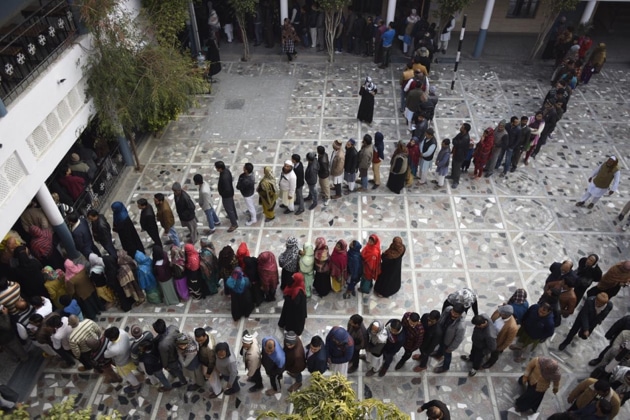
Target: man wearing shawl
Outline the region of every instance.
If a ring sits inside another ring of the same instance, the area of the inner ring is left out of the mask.
[[[87,218],[89,222],[94,240],[100,244],[112,257],[117,258],[117,251],[113,244],[112,237],[111,228],[105,217],[92,208],[87,214]]]
[[[526,390],[515,402],[514,409],[518,412],[523,412],[529,410],[536,412],[541,403],[547,389],[553,384],[553,393],[556,394],[559,389],[559,385],[561,377],[561,372],[557,361],[549,357],[544,357],[540,356],[532,359],[528,364],[523,375],[519,378],[518,383],[528,386]]]
[[[275,178],[273,175],[273,171],[271,167],[267,166],[264,169],[264,176],[259,183],[257,190],[259,197],[259,201],[262,206],[266,222],[272,221],[275,217],[275,207],[278,196],[278,190]]]
[[[591,203],[586,207],[591,210],[601,197],[603,197],[607,192],[609,196],[614,194],[618,189],[620,177],[620,172],[616,156],[610,156],[604,163],[593,171],[589,179],[589,184],[585,193],[576,204],[576,206],[580,207],[584,206],[587,200],[592,197]]]
[[[269,376],[272,389],[268,389],[265,393],[270,396],[281,390],[282,382],[282,375],[285,366],[286,358],[283,348],[275,337],[264,337],[262,341],[263,350],[262,355],[262,364],[265,369],[267,375]]]

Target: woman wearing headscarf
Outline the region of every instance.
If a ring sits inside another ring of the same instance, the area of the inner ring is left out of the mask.
[[[377,131],[374,136],[374,146],[372,162],[372,167],[374,179],[372,180],[374,184],[371,189],[375,189],[379,187],[381,182],[380,177],[380,167],[384,158],[384,135],[380,132]]]
[[[157,281],[157,285],[161,291],[165,305],[175,305],[179,303],[179,299],[175,290],[172,277],[170,261],[167,254],[163,249],[161,245],[154,244],[152,251],[152,264],[153,272]]]
[[[300,271],[304,277],[306,297],[310,299],[314,280],[314,253],[313,244],[305,243],[301,252],[300,250],[300,256],[299,265]]]
[[[219,374],[220,378],[227,381],[227,385],[223,388],[224,392],[224,395],[230,395],[240,391],[240,386],[238,380],[238,368],[235,356],[230,351],[229,346],[225,341],[217,344],[215,348],[216,360],[215,368]]]
[[[118,306],[123,312],[127,312],[133,308],[134,300],[130,297],[126,296],[125,292],[118,279],[119,269],[117,258],[110,255],[104,255],[102,258],[104,265],[105,271],[104,271],[108,287],[112,290],[116,298]]]
[[[275,295],[279,282],[278,267],[275,256],[271,251],[264,251],[258,255],[258,272],[260,280],[261,289],[263,293],[265,301],[269,302],[275,300]]]
[[[535,150],[539,139],[542,132],[545,126],[544,115],[542,111],[537,111],[536,114],[529,119],[528,126],[531,130],[531,134],[529,139],[527,139],[523,148],[526,153],[526,156],[524,160],[524,164],[528,166],[528,160]]]
[[[42,272],[43,265],[35,258],[31,256],[27,247],[22,245],[15,248],[13,255],[18,264],[15,271],[18,283],[20,284],[22,295],[27,297],[40,296],[49,297],[48,292],[45,286],[45,281]]]
[[[89,275],[90,279],[96,288],[97,296],[102,300],[106,302],[106,309],[108,309],[116,303],[116,297],[113,291],[109,288],[105,271],[105,264],[103,259],[94,253],[89,254],[90,270]]]
[[[144,246],[138,234],[134,225],[129,216],[126,208],[122,202],[118,201],[112,203],[111,208],[113,212],[113,223],[112,230],[118,233],[122,248],[126,251],[129,256],[135,256],[136,251],[144,252]]]
[[[250,253],[247,245],[246,242],[241,242],[238,248],[236,253],[236,257],[238,262],[238,266],[242,268],[241,269],[245,270],[245,265],[244,260],[245,258],[250,256]]]
[[[390,162],[390,172],[387,183],[387,187],[396,194],[400,194],[400,191],[404,188],[407,175],[408,165],[408,153],[407,148],[402,140],[398,142],[396,150],[395,150]]]
[[[587,84],[594,73],[599,73],[603,66],[606,61],[606,43],[601,43],[596,47],[594,48],[581,74],[581,81],[583,84]]]
[[[375,100],[374,98],[377,93],[377,88],[370,77],[368,76],[361,87],[359,93],[361,100],[357,116],[357,119],[368,124],[371,124],[373,120],[374,106]]]
[[[186,256],[185,267],[185,273],[190,296],[197,301],[203,297],[200,282],[201,277],[200,266],[200,257],[193,244],[186,244],[184,247],[184,251]]]
[[[225,283],[232,274],[233,270],[238,266],[238,261],[236,257],[235,253],[231,246],[227,245],[220,251],[218,258],[219,278],[224,280],[224,294],[227,295],[230,293],[229,288],[225,287]]]
[[[185,274],[186,270],[185,266],[186,264],[186,256],[184,250],[177,246],[173,245],[170,250],[171,271],[173,278],[173,283],[178,296],[181,301],[186,301],[190,298],[188,287],[187,279]]]
[[[264,175],[258,185],[257,190],[259,197],[259,201],[263,209],[263,212],[265,216],[265,221],[269,222],[275,218],[275,208],[278,197],[278,188],[276,180],[273,174],[273,170],[269,165],[264,168]]]
[[[249,256],[244,258],[244,263],[245,267],[243,271],[245,276],[249,279],[252,298],[255,307],[258,307],[264,300],[264,294],[261,288],[261,281],[258,272],[258,258]]]
[[[134,305],[136,306],[145,302],[145,296],[137,281],[137,276],[136,271],[137,265],[134,259],[129,256],[124,249],[117,252],[118,273],[117,274],[118,280],[126,296],[131,298],[135,301]]]
[[[401,280],[402,258],[404,256],[406,249],[401,237],[395,236],[389,248],[382,254],[381,273],[374,285],[374,292],[381,297],[389,297],[398,292],[401,286]]]
[[[304,281],[304,276],[300,273],[295,273],[292,279],[292,283],[284,289],[284,301],[278,326],[286,331],[294,331],[298,336],[302,334],[307,316],[307,308]]]
[[[279,265],[282,269],[280,287],[282,291],[291,283],[293,274],[299,271],[299,248],[297,239],[291,235],[287,240],[285,250],[279,255],[278,260]]]
[[[53,234],[51,230],[47,229],[43,229],[35,225],[31,225],[29,228],[29,233],[31,237],[29,249],[32,255],[40,261],[44,265],[49,265],[56,269],[63,267],[63,258],[54,245],[53,240]]]
[[[582,257],[578,263],[578,267],[576,271],[577,279],[575,283],[574,290],[578,303],[580,302],[586,290],[590,287],[592,283],[596,283],[600,281],[602,276],[602,269],[598,266],[599,258],[597,254],[591,254],[586,257]]]
[[[540,356],[532,359],[527,366],[523,375],[518,379],[518,383],[527,386],[526,390],[515,402],[515,409],[519,412],[523,412],[531,409],[534,413],[537,411],[548,388],[553,384],[553,394],[557,394],[561,377],[561,372],[557,361],[549,357]]]
[[[375,233],[369,236],[366,246],[362,249],[361,253],[363,268],[363,272],[361,281],[362,283],[361,291],[365,293],[369,293],[368,287],[363,287],[363,282],[364,280],[370,284],[369,289],[371,289],[373,283],[381,275],[381,246],[380,239]]]
[[[363,273],[363,263],[361,253],[362,246],[359,241],[353,240],[350,245],[347,255],[348,266],[347,289],[343,296],[345,300],[352,296],[356,296],[355,287],[360,280]]]
[[[347,266],[348,262],[347,247],[347,243],[341,238],[336,244],[331,255],[330,261],[331,275],[331,284],[333,292],[341,292],[348,276]]]
[[[81,311],[85,317],[95,320],[104,308],[98,299],[95,288],[82,264],[74,264],[71,260],[67,259],[64,264],[65,268],[66,291],[70,295],[74,297],[81,308]]]
[[[201,249],[199,250],[201,277],[203,282],[202,285],[202,290],[204,290],[204,294],[213,295],[218,293],[219,285],[219,278],[218,261],[213,243],[206,238],[202,238],[200,242]]]
[[[494,144],[494,130],[492,127],[488,127],[483,133],[481,138],[479,142],[476,146],[473,153],[474,169],[473,177],[480,178],[483,174],[483,170],[491,156]]]
[[[52,266],[47,266],[42,269],[43,278],[45,282],[44,285],[46,288],[51,301],[55,308],[59,309],[63,309],[63,305],[59,304],[58,298],[66,294],[65,281],[64,283],[65,275],[63,271],[59,269],[55,270]]]
[[[150,303],[157,304],[161,303],[162,301],[154,274],[153,273],[152,260],[144,252],[136,251],[135,258],[134,258],[137,264],[137,273],[138,283],[145,293],[147,301]]]
[[[315,242],[314,259],[315,276],[313,286],[318,296],[324,297],[331,292],[330,267],[330,256],[328,246],[324,237],[318,237]]]
[[[254,308],[251,291],[251,287],[249,279],[243,275],[243,271],[240,267],[236,267],[226,282],[226,288],[230,288],[231,304],[231,313],[234,321],[238,321],[242,317],[249,317]]]

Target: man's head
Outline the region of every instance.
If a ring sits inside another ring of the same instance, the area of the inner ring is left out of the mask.
[[[378,333],[381,328],[381,325],[379,321],[374,321],[370,324],[369,328],[369,332],[373,334],[374,334]]]
[[[543,318],[548,316],[551,314],[552,310],[551,306],[547,303],[546,302],[540,304],[537,312],[539,317]]]
[[[472,319],[472,324],[478,329],[483,329],[487,327],[488,326],[488,322],[486,318],[485,318],[481,315],[475,315]]]
[[[270,339],[266,341],[264,348],[265,353],[269,355],[273,354],[275,351],[275,341],[271,339]]]
[[[286,331],[285,334],[284,339],[284,343],[286,348],[291,349],[297,345],[297,341],[298,339],[297,334],[293,331]]]
[[[560,270],[562,275],[569,273],[572,269],[573,267],[573,262],[570,260],[565,260],[561,265]]]
[[[333,143],[333,149],[336,150],[341,150],[339,149],[343,146],[342,145],[341,141],[337,139]]]
[[[195,174],[193,177],[194,186],[195,185],[201,185],[203,182],[203,176],[200,174]]]
[[[152,327],[157,334],[163,334],[166,330],[166,325],[164,320],[160,318],[161,319],[157,319],[152,325]]]
[[[356,140],[352,138],[350,138],[346,143],[346,148],[349,149],[354,147],[356,143]]]
[[[155,195],[154,193],[154,203],[157,205],[162,204],[160,203],[164,202],[165,197],[164,194],[160,193],[156,193]]]
[[[417,326],[420,322],[420,316],[418,313],[414,312],[410,314],[408,321],[409,326],[413,327],[412,328]]]
[[[67,222],[71,224],[75,224],[79,221],[79,217],[77,213],[75,212],[68,214],[66,217]]]
[[[316,353],[320,351],[322,346],[323,346],[323,339],[319,336],[317,335],[311,338],[310,347],[311,352]]]
[[[503,305],[498,307],[498,312],[502,319],[508,319],[512,316],[514,311],[512,306],[510,305]]]
[[[611,387],[610,386],[609,382],[600,379],[593,385],[594,389],[598,395],[599,397],[603,397],[607,396],[610,392]]]
[[[588,267],[592,267],[593,266],[597,263],[599,259],[598,255],[594,254],[590,254],[587,258],[586,262],[586,266]]]
[[[286,160],[288,161],[285,161],[282,169],[283,173],[287,174],[291,172],[293,169],[293,162],[290,160]]]
[[[433,128],[430,127],[426,130],[425,135],[426,137],[430,139],[434,138],[435,132]]]
[[[521,127],[525,127],[528,123],[529,119],[527,116],[522,116],[520,122]]]
[[[294,167],[300,162],[301,162],[301,156],[298,154],[292,154],[291,159],[292,162]]]
[[[137,205],[139,209],[143,209],[147,208],[148,204],[147,200],[145,198],[141,198],[137,200]]]
[[[440,312],[436,310],[432,310],[428,315],[427,320],[428,325],[431,326],[435,325],[439,320],[441,316]]]
[[[352,328],[359,328],[363,323],[363,318],[362,316],[358,314],[355,314],[351,316],[349,322]]]
[[[118,327],[113,326],[108,328],[104,331],[104,336],[108,339],[113,342],[119,339],[120,333]]]
[[[461,127],[460,128],[460,132],[465,133],[469,133],[471,129],[471,127],[469,123],[463,123]]]
[[[517,116],[512,116],[510,120],[511,125],[514,127],[518,125],[519,124],[519,120]]]
[[[241,342],[244,349],[248,349],[252,346],[254,339],[254,337],[250,334],[248,330],[244,330]]]
[[[325,154],[325,147],[320,145],[321,146],[317,146],[317,152],[320,156],[321,155]]]
[[[253,173],[254,167],[252,163],[248,162],[246,164],[245,162],[243,169],[244,173],[248,175]]]
[[[497,129],[498,132],[501,132],[505,130],[506,121],[505,120],[501,120],[498,124]]]
[[[93,221],[94,221],[98,220],[99,216],[99,212],[93,209],[90,209],[87,214],[87,216],[88,220]]]
[[[609,300],[609,298],[608,294],[604,292],[601,292],[596,295],[595,304],[596,307],[599,308],[606,306]]]
[[[450,315],[452,319],[456,319],[460,318],[463,313],[465,312],[465,307],[461,304],[457,303],[452,306],[450,313]]]
[[[392,334],[397,335],[402,331],[402,324],[399,320],[395,319],[390,322],[389,323],[389,329]]]
[[[372,139],[371,135],[367,134],[365,134],[363,138],[363,144],[366,145],[372,145]]]
[[[216,170],[219,172],[222,172],[226,167],[224,162],[222,161],[216,161],[214,165]]]
[[[609,156],[606,162],[606,166],[611,167],[615,166],[617,164],[617,160],[616,156]]]
[[[79,327],[78,326],[80,322],[79,317],[73,314],[68,317],[68,325],[73,328]]]
[[[447,138],[442,141],[442,147],[449,147],[450,145],[450,140],[451,139]]]
[[[172,186],[172,191],[174,192],[175,196],[180,196],[182,193],[182,188],[180,183],[178,182],[174,182]]]
[[[427,419],[430,420],[440,420],[444,418],[444,414],[438,407],[434,406],[428,408],[426,413],[427,415]]]

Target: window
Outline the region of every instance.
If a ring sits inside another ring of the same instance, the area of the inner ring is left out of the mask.
[[[527,18],[531,19],[535,17],[537,8],[540,2],[539,0],[509,0],[509,3],[507,17],[510,18]]]

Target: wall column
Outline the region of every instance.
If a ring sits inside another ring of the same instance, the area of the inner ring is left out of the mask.
[[[395,18],[395,14],[397,1],[395,0],[390,0],[388,1],[387,14],[387,19],[385,23],[386,27],[389,23],[389,22],[393,22]]]
[[[128,141],[124,136],[118,136],[117,139],[120,147],[120,151],[126,166],[135,166],[133,155]]]
[[[8,112],[4,103],[1,98],[0,100],[0,118],[1,118],[7,115]]]
[[[285,18],[289,18],[288,0],[280,0],[280,25],[284,25],[284,20]]]
[[[585,24],[591,21],[596,4],[597,6],[597,1],[595,0],[591,0],[586,3],[585,9],[581,17],[580,22],[581,24]]]
[[[480,27],[480,29],[475,46],[473,54],[473,58],[478,58],[480,57],[484,47],[488,29],[492,14],[495,2],[495,0],[486,0],[486,3]]]
[[[81,255],[76,249],[75,244],[70,231],[63,218],[46,185],[44,184],[38,191],[36,195],[38,201],[42,209],[49,221],[54,231],[60,239],[64,248],[67,252],[68,258],[73,260],[77,258]]]

